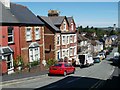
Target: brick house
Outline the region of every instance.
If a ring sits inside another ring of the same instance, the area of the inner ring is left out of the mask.
[[[40,61],[40,64],[42,64],[42,60],[46,59],[45,58],[44,49],[44,23],[40,20],[26,7],[18,4],[10,3],[9,0],[6,1],[8,5],[5,5],[5,3],[0,3],[2,6],[2,19],[0,23],[2,24],[1,28],[0,35],[3,35],[0,38],[2,38],[0,42],[1,48],[0,56],[7,61],[8,69],[8,74],[9,72],[9,71],[13,72],[14,67],[13,66],[13,60],[16,59],[17,56],[21,56],[23,58],[23,62],[24,62],[26,66],[29,62],[38,61],[36,60]],[[10,66],[10,70],[9,69]],[[7,6],[9,7],[6,7]]]
[[[52,59],[57,59],[56,54],[59,49],[60,51],[60,41],[58,41],[60,40],[56,41],[57,38],[56,37],[62,35],[59,33],[61,33],[60,29],[59,29],[55,26],[54,25],[51,20],[47,17],[43,16],[39,16],[37,17],[45,23],[45,26],[44,36],[45,50],[45,60]],[[57,42],[58,48],[56,45]],[[61,37],[58,38],[59,40],[60,38]]]
[[[0,19],[0,55],[1,61],[0,61],[2,64],[2,61],[5,61],[7,65],[7,67],[6,65],[7,71],[4,71],[4,73],[8,73],[9,74],[14,72],[14,71],[13,68],[14,70],[13,63],[13,59],[16,58],[17,55],[20,55],[20,47],[19,43],[20,44],[18,40],[19,40],[19,22],[16,17],[13,16],[9,9],[10,8],[9,5],[6,5],[6,7],[0,2],[1,9],[0,11],[2,15],[2,19]]]
[[[76,30],[76,26],[73,18],[71,17],[67,18],[66,16],[59,16],[58,11],[54,10],[49,10],[48,13],[48,17],[46,16],[38,16],[39,19],[43,21],[43,22],[47,24],[48,25],[45,25],[46,28],[50,28],[46,30],[45,28],[45,32],[46,31],[44,36],[45,38],[45,50],[47,50],[48,49],[49,54],[50,52],[49,53],[50,48],[49,50],[48,48],[52,47],[51,48],[51,52],[53,48],[53,54],[52,51],[50,55],[51,57],[49,58],[55,58],[53,59],[60,60],[58,59],[66,57],[70,58],[74,58],[74,59],[76,58],[77,50],[76,51],[77,47],[77,43]],[[50,59],[47,57],[50,56],[46,53],[48,52],[44,53],[46,54],[46,59]],[[51,36],[51,39],[48,39],[48,37],[50,38]]]

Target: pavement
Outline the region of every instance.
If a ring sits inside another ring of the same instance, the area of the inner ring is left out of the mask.
[[[22,73],[24,72],[15,73],[8,75],[3,75],[2,78],[2,82],[5,82],[15,80],[22,79],[29,78],[33,77],[32,78],[37,76],[44,75],[48,73],[48,70],[43,70],[45,71],[35,72],[26,72]]]

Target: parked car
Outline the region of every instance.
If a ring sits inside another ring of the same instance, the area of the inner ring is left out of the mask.
[[[100,63],[101,61],[99,57],[95,57],[94,59],[93,57],[94,63]]]
[[[105,59],[106,55],[105,57],[105,53],[102,52],[100,53],[96,56],[100,58],[100,60],[101,60]]]
[[[75,67],[68,63],[62,62],[60,62],[54,65],[49,68],[49,75],[59,75],[60,74],[66,76],[68,74],[76,72],[75,71]]]

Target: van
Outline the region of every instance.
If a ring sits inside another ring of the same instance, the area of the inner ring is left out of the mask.
[[[80,64],[80,67],[85,66],[89,66],[94,64],[94,61],[92,55],[86,54],[80,54],[82,55],[78,55],[79,60]]]

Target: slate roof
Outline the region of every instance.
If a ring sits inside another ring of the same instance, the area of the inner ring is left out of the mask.
[[[89,40],[87,38],[79,34],[78,37],[79,42],[80,41],[84,41]]]
[[[7,9],[0,1],[0,15],[1,13],[0,18],[0,23],[19,23],[19,22],[15,16],[11,13],[9,9]]]
[[[10,5],[10,9],[11,13],[15,15],[15,16],[19,21],[21,24],[38,24],[43,25],[44,23],[35,16],[27,7],[17,4],[11,3]]]
[[[63,21],[65,17],[66,16],[58,16],[54,17],[49,17],[51,21],[52,21],[54,25],[61,25],[61,24]]]
[[[51,18],[50,17],[42,16],[38,16],[39,19],[41,19],[51,27],[56,31],[60,31],[60,29],[59,29],[55,26],[51,20]]]

